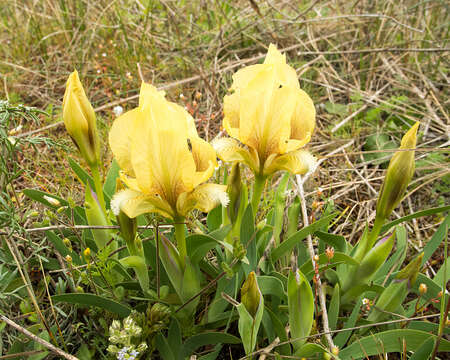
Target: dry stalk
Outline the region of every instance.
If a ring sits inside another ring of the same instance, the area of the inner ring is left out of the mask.
[[[330,332],[326,303],[325,295],[323,287],[320,277],[321,276],[317,276],[317,286],[319,297],[320,306],[322,311],[322,320],[325,337],[328,343],[329,349],[332,350],[334,345]],[[303,184],[303,180],[300,174],[296,176],[298,193],[300,200],[303,220],[303,224],[305,227],[309,225],[308,215],[306,206],[306,202],[304,194]],[[314,259],[316,254],[313,246],[312,239],[311,235],[307,235],[307,245],[313,267],[314,269],[316,263]]]

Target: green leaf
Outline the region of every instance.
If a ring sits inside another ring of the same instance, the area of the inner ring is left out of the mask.
[[[203,259],[207,252],[214,248],[218,245],[222,245],[226,247],[228,246],[231,251],[233,250],[231,245],[222,242],[208,235],[200,234],[193,234],[186,237],[187,253],[193,264],[199,263],[201,259]]]
[[[406,329],[397,329],[373,334],[358,340],[349,346],[340,351],[339,356],[342,360],[351,359],[365,358],[369,356],[393,352],[403,352],[406,347],[406,351],[416,351],[428,338],[436,339],[436,336],[423,331]],[[441,339],[439,347],[439,351],[446,352],[450,352],[450,342],[444,339]]]
[[[68,294],[55,295],[51,297],[54,302],[63,302],[80,305],[89,306],[95,306],[116,314],[122,317],[126,317],[131,313],[131,309],[126,306],[107,298],[92,294],[78,293],[72,293]]]
[[[166,338],[160,333],[156,336],[156,347],[159,352],[159,354],[162,358],[164,360],[179,360],[174,354],[171,347],[168,343]]]
[[[450,261],[447,261],[445,265],[445,262],[438,271],[433,279],[433,281],[437,284],[442,286],[442,285],[444,281],[444,275],[446,274],[448,281],[448,277],[450,274]]]
[[[60,206],[68,206],[68,202],[64,199],[53,194],[48,193],[37,190],[31,189],[24,189],[22,192],[28,197],[33,200],[37,201],[48,207],[53,209],[57,209]],[[50,197],[58,201],[59,201],[60,205],[56,206],[50,203],[46,198]]]
[[[218,206],[208,213],[207,218],[207,225],[209,232],[211,232],[217,230],[221,226],[222,222],[222,205]]]
[[[361,299],[358,299],[350,315],[344,325],[343,329],[349,328],[353,328],[355,325],[360,313],[360,310],[362,303]],[[347,330],[349,331],[343,331],[338,333],[334,339],[334,344],[340,348],[344,346],[351,335],[352,334],[352,330]]]
[[[441,224],[437,230],[433,235],[429,242],[425,245],[424,250],[424,256],[422,262],[422,266],[428,260],[439,247],[441,243],[442,242],[447,238],[446,236],[448,228],[450,224],[450,213]]]
[[[236,307],[238,311],[239,315],[238,328],[244,347],[245,353],[248,354],[254,350],[256,345],[257,337],[263,314],[264,308],[264,299],[262,298],[254,319],[252,316],[251,316],[245,307],[243,303],[239,303]]]
[[[275,314],[270,308],[266,307],[265,310],[269,315],[271,319],[273,327],[276,333],[279,338],[281,343],[285,343],[285,344],[278,346],[277,345],[276,351],[282,355],[291,355],[291,348],[289,344],[286,342],[288,342],[288,338],[285,327],[281,321],[280,320],[279,314]]]
[[[251,204],[249,204],[246,209],[242,218],[241,226],[240,231],[240,240],[242,245],[247,248],[247,257],[249,261],[249,265],[243,263],[242,265],[245,271],[246,276],[252,271],[256,271],[257,263],[256,238],[253,212]]]
[[[310,343],[306,343],[308,344],[305,344],[297,351],[295,353],[296,358],[310,358],[314,357],[314,355],[318,354],[322,354],[329,353],[327,349],[322,346],[318,344]]]
[[[433,215],[438,213],[442,213],[447,211],[450,210],[450,205],[446,206],[440,207],[438,207],[420,211],[400,218],[393,221],[389,223],[384,225],[381,230],[381,234],[387,231],[394,226],[403,222],[411,220],[420,217]]]
[[[258,284],[262,294],[265,295],[273,295],[283,300],[286,295],[286,293],[284,289],[283,284],[281,280],[275,277],[271,276],[258,276],[257,278]]]
[[[428,339],[423,342],[423,343],[414,353],[409,359],[410,360],[426,360],[430,357],[435,345],[435,340],[433,337],[429,337]]]
[[[391,273],[399,268],[403,262],[406,256],[407,250],[407,237],[406,230],[404,226],[398,225],[395,230],[395,233],[397,242],[396,249],[395,253],[391,255],[389,259],[380,267],[373,277],[373,279],[383,278],[389,273]]]
[[[111,199],[115,192],[116,186],[116,179],[118,178],[119,174],[120,167],[115,159],[114,158],[111,164],[107,175],[103,186],[103,191],[105,196],[107,200],[107,206],[109,206],[109,200]]]
[[[339,314],[340,300],[340,289],[339,284],[336,284],[333,293],[328,310],[329,326],[331,330],[335,330],[336,328],[338,318]]]
[[[338,251],[343,253],[347,253],[347,243],[344,237],[340,235],[332,234],[325,232],[321,231],[317,231],[313,234],[316,236],[321,240],[327,244],[333,247]]]
[[[237,344],[242,341],[238,338],[230,334],[221,332],[207,332],[192,336],[185,341],[182,349],[183,357],[187,357],[191,355],[194,351],[200,347],[211,344],[225,343],[228,344]]]
[[[310,225],[301,229],[289,238],[281,243],[279,246],[272,250],[271,256],[273,263],[279,259],[283,256],[290,252],[295,246],[298,243],[304,239],[309,235],[313,234],[314,232],[318,230],[325,224],[332,219],[336,217],[337,213],[335,213],[330,215],[322,217],[322,218]]]
[[[294,348],[297,351],[306,341],[305,337],[309,336],[312,326],[314,315],[314,297],[308,281],[299,269],[295,274],[293,272],[289,272],[288,283],[288,302],[289,316],[290,334],[292,339],[300,339],[291,342]]]
[[[275,241],[275,245],[279,244],[280,239],[280,235],[283,227],[284,214],[286,199],[286,195],[285,195],[288,182],[289,181],[290,173],[286,172],[283,176],[276,190],[273,208],[274,209],[273,218],[273,234]]]
[[[94,183],[92,178],[76,161],[71,158],[68,159],[70,166],[75,173],[80,182],[86,186],[89,182],[91,188],[95,188]]]

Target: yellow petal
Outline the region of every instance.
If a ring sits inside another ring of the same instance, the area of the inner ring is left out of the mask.
[[[139,107],[142,107],[147,99],[155,97],[159,97],[163,99],[164,99],[165,95],[165,91],[158,91],[156,87],[148,83],[142,82],[140,90],[139,103]]]
[[[121,209],[128,217],[133,218],[145,213],[158,213],[164,216],[164,217],[172,219],[174,217],[174,213],[169,204],[162,199],[156,196],[148,196],[140,192],[129,189],[125,189],[115,194],[111,202],[111,208],[114,214],[118,215]]]
[[[307,151],[302,149],[282,155],[277,156],[273,156],[266,161],[264,168],[264,175],[268,176],[278,171],[283,170],[288,171],[293,174],[304,174],[310,171],[314,171],[317,165],[317,162],[314,156]]]
[[[132,141],[131,136],[135,119],[141,114],[138,108],[127,112],[116,119],[113,124],[109,134],[109,143],[114,156],[120,167],[124,171],[130,176],[134,176],[134,171],[132,167],[131,156],[131,150],[130,145]]]
[[[286,64],[286,56],[284,53],[283,55],[277,50],[276,45],[270,44],[264,63],[268,65],[275,65],[276,69],[277,78],[281,85],[295,88],[299,88],[299,84],[297,74],[294,68]]]
[[[200,185],[191,192],[182,194],[178,199],[177,208],[178,213],[184,216],[191,210],[194,208],[198,209],[203,212],[208,212],[220,204],[225,207],[228,205],[229,200],[225,185],[213,184],[209,183]]]
[[[256,149],[261,160],[266,159],[271,153],[285,153],[290,134],[290,120],[295,109],[297,96],[296,89],[285,86],[280,87],[273,69],[267,68],[267,70],[260,73],[241,94],[240,131],[239,139],[245,144]]]
[[[238,142],[231,138],[218,138],[212,141],[212,145],[220,159],[226,162],[241,162],[246,164],[255,172],[259,171],[259,161],[258,154],[251,148],[248,150],[240,146]]]
[[[142,191],[148,194],[158,194],[174,206],[179,193],[192,191],[196,169],[194,160],[188,148],[187,135],[187,126],[186,117],[177,109],[172,106],[161,96],[149,91],[142,101],[142,116],[137,117],[134,128],[132,139],[131,156],[133,168],[135,172],[137,181]]]
[[[315,121],[316,113],[313,101],[312,100],[307,93],[299,89],[297,92],[297,101],[295,110],[291,119],[291,133],[287,148],[287,152],[296,150],[308,143],[315,127]]]
[[[408,131],[403,137],[401,141],[400,149],[413,149],[416,147],[416,143],[417,131],[420,124],[419,122],[416,122]]]
[[[209,143],[202,139],[198,137],[190,138],[192,149],[192,154],[196,167],[196,172],[194,182],[194,187],[208,180],[212,176],[217,165],[216,157],[216,153],[213,147]]]
[[[239,93],[237,92],[230,95],[224,96],[224,114],[223,125],[225,129],[230,136],[238,139],[239,137],[240,110],[240,100]]]

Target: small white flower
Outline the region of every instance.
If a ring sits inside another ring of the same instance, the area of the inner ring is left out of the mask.
[[[108,55],[106,53],[102,53],[102,57],[106,57]]]
[[[97,73],[100,74],[101,72],[101,70],[99,69],[97,69]]]
[[[123,107],[119,105],[118,105],[114,107],[113,110],[113,111],[116,117],[117,115],[117,117],[120,116],[123,112]]]

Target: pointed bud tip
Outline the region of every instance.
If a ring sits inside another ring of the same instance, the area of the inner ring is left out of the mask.
[[[417,133],[420,123],[416,122],[408,131],[403,137],[402,139],[400,148],[403,149],[414,149],[416,146],[417,137]]]

